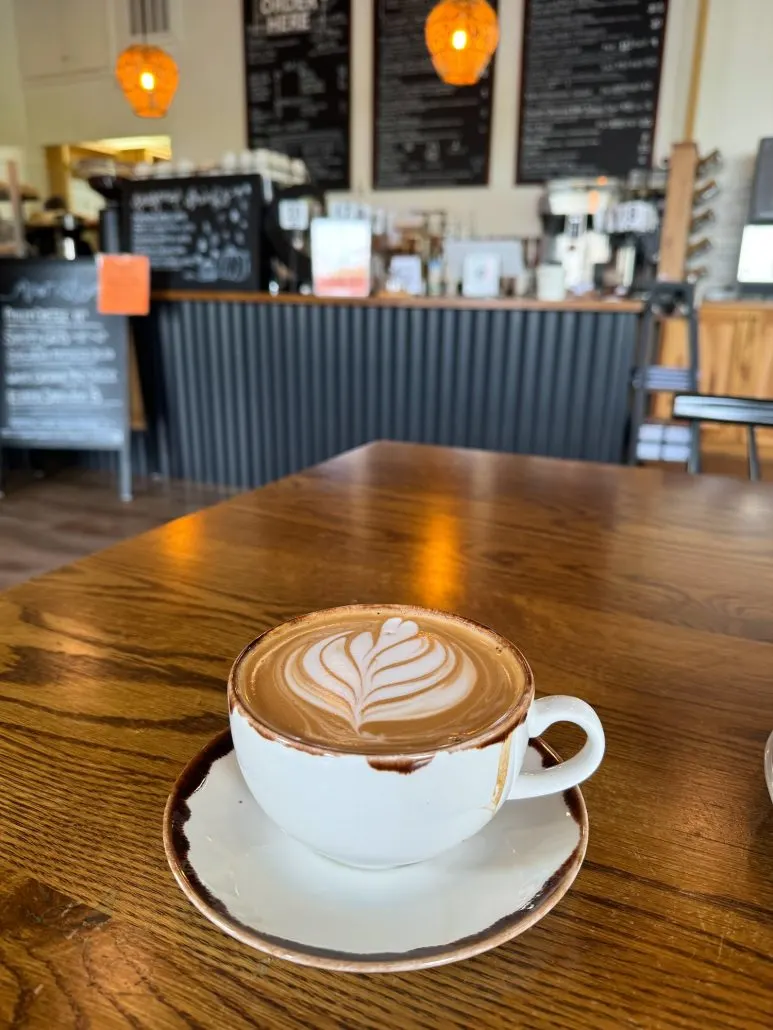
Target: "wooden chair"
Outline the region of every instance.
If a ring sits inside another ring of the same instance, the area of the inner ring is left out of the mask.
[[[686,420],[693,426],[699,426],[703,422],[734,424],[747,427],[749,480],[760,480],[761,476],[755,429],[759,426],[773,427],[773,400],[692,394],[676,394],[673,404],[673,417]],[[700,433],[693,433],[687,465],[689,473],[700,472]]]

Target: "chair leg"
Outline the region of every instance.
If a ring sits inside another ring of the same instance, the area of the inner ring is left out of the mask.
[[[747,426],[748,449],[748,457],[749,479],[753,481],[759,481],[761,477],[758,451],[754,425]]]
[[[698,474],[701,470],[700,437],[700,423],[693,420],[690,424],[690,435],[689,454],[687,466],[688,473],[693,474]]]
[[[633,466],[638,463],[638,449],[640,432],[647,415],[647,376],[654,349],[654,336],[656,325],[651,307],[647,306],[644,313],[636,346],[636,363],[631,420],[629,425],[628,464]]]

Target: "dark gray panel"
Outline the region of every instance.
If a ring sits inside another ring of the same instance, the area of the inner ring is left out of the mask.
[[[518,406],[516,449],[528,453],[540,453],[537,447],[537,414],[541,403],[539,374],[544,316],[543,312],[527,311],[524,315],[525,326],[523,334],[517,345],[521,347],[523,351],[518,388]]]
[[[564,443],[564,455],[569,458],[581,458],[585,426],[587,422],[589,397],[592,380],[597,315],[588,313],[582,317],[578,317],[572,343],[572,369],[567,403],[566,424],[566,437]]]
[[[137,323],[142,370],[157,379],[150,433],[134,435],[135,460],[139,474],[151,467],[151,454],[167,425],[172,476],[245,487],[260,485],[367,441],[383,438],[620,462],[628,414],[628,392],[638,320],[633,314],[583,312],[455,309],[187,301],[155,305],[152,317]],[[91,458],[92,462],[107,468],[109,455]]]
[[[578,347],[577,332],[577,325],[581,317],[578,312],[566,312],[561,317],[557,328],[556,359],[553,374],[553,389],[551,399],[551,406],[549,440],[549,453],[554,456],[567,456],[571,445],[569,430],[572,393],[577,385],[576,364]]]

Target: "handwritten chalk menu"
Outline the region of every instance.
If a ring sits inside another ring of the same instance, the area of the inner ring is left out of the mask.
[[[133,181],[127,188],[126,210],[128,222],[129,250],[147,255],[150,261],[152,287],[159,289],[191,289],[256,290],[258,286],[259,244],[259,217],[262,200],[262,182],[259,176],[234,175],[175,179]]]
[[[349,87],[351,0],[244,0],[244,35],[248,141],[250,148],[267,148],[304,160],[314,182],[323,189],[348,189],[350,182],[350,108]]]
[[[667,14],[666,0],[528,0],[525,4],[517,175],[517,183],[540,183],[552,178],[605,175],[624,177],[633,169],[651,167]]]
[[[374,27],[375,80],[374,87],[374,187],[380,189],[485,185],[488,181],[494,58],[476,86],[454,87],[442,82],[435,71],[425,44],[424,27],[427,16],[434,5],[433,0],[375,0]]]
[[[0,447],[35,447],[121,450],[129,440],[127,385],[127,323],[125,317],[100,315],[96,308],[97,274],[94,259],[65,260],[0,260]]]

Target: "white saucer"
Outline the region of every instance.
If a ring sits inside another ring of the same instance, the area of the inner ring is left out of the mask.
[[[267,818],[245,787],[234,753],[229,729],[215,737],[185,768],[172,790],[164,813],[164,844],[169,864],[180,887],[199,910],[226,933],[259,950],[306,965],[349,971],[398,971],[438,965],[473,956],[517,936],[546,915],[568,890],[582,864],[588,841],[588,814],[579,788],[549,797],[508,803],[481,833],[432,861],[385,871],[364,871],[343,866],[318,856],[286,835]],[[558,760],[542,741],[531,742],[523,768],[531,771]]]
[[[768,790],[773,802],[773,733],[771,733],[767,740],[764,752],[764,772]]]

